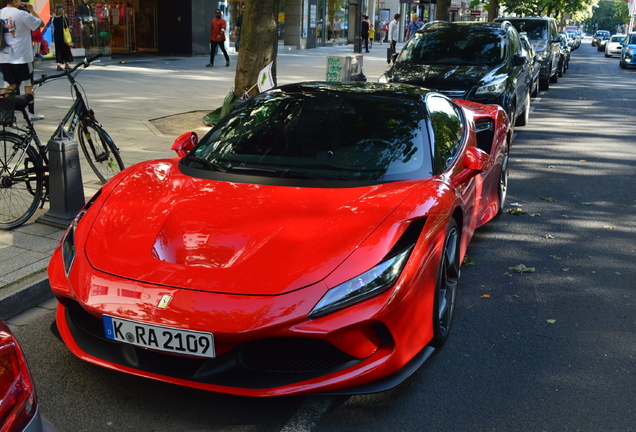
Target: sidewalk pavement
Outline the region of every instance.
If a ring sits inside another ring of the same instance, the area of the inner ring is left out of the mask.
[[[170,148],[178,134],[194,130],[201,135],[209,129],[199,119],[206,113],[222,105],[224,98],[233,87],[238,53],[230,53],[231,67],[224,67],[224,62],[218,60],[214,68],[206,68],[209,58],[205,56],[187,57],[149,57],[103,58],[77,77],[98,119],[119,147],[126,167],[145,160],[176,157]],[[49,259],[64,231],[38,223],[36,219],[48,210],[48,202],[25,225],[12,230],[0,231],[0,317],[7,319],[52,298],[46,274]],[[326,56],[331,55],[353,55],[353,45],[300,50],[279,50],[277,65],[277,81],[279,85],[302,81],[324,81],[326,74]],[[36,90],[36,111],[47,117],[35,124],[42,143],[46,143],[71,103],[68,84],[65,80],[45,84]],[[371,50],[363,55],[363,71],[369,82],[375,82],[388,68],[386,57],[387,44],[380,45],[376,43]],[[89,199],[102,185],[82,159],[82,173],[85,196]],[[34,76],[55,73],[55,62],[36,61]]]

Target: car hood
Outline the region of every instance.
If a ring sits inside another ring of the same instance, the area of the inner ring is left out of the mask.
[[[461,89],[467,91],[480,83],[490,79],[489,77],[497,74],[500,68],[489,66],[451,65],[415,65],[401,62],[394,65],[393,69],[387,73],[387,76],[395,82],[399,82],[412,84],[438,90],[457,89]]]
[[[96,216],[85,244],[86,257],[95,269],[125,278],[155,284],[220,293],[258,295],[277,295],[310,285],[325,278],[402,202],[419,182],[398,182],[362,187],[328,188],[290,187],[225,182],[191,177],[183,174],[174,159],[138,165],[109,195]]]

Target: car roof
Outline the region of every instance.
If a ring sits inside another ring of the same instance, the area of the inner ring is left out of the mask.
[[[467,21],[455,22],[437,21],[433,21],[424,26],[418,30],[418,33],[424,33],[422,32],[432,31],[440,28],[457,27],[469,27],[478,28],[489,31],[497,32],[501,32],[501,34],[505,34],[505,30],[506,30],[504,25],[507,20],[503,20],[503,22],[489,22]],[[511,26],[512,30],[515,28]]]
[[[331,82],[313,81],[311,82],[304,82],[282,85],[273,90],[278,90],[291,93],[334,93],[366,95],[372,97],[379,96],[415,100],[420,100],[429,93],[434,91],[420,86],[402,83],[385,83],[363,82]]]
[[[544,17],[533,16],[529,17],[500,17],[495,19],[496,22],[506,21],[521,20],[542,20],[546,21],[553,20],[555,19],[550,17]]]

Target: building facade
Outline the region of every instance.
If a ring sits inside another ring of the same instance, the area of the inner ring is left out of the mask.
[[[74,50],[76,55],[89,54],[100,52],[107,54],[154,53],[165,55],[196,55],[209,53],[209,27],[216,8],[221,9],[229,27],[230,37],[227,44],[233,46],[234,25],[245,0],[212,1],[208,0],[101,0],[32,0],[47,22],[58,4],[63,6],[74,38]],[[355,13],[369,16],[376,30],[376,41],[381,39],[383,23],[391,21],[396,13],[402,14],[402,29],[406,28],[411,16],[415,11],[424,22],[435,20],[436,0],[280,0],[278,34],[280,44],[288,49],[306,49],[337,44],[353,43],[359,28]],[[479,11],[469,9],[469,3],[453,0],[451,6],[452,19],[458,21],[478,18],[482,15]],[[50,25],[44,34],[50,42]],[[405,38],[402,31],[399,39]]]

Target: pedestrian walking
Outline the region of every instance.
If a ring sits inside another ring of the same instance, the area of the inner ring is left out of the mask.
[[[379,25],[379,36],[380,34],[379,40],[381,46],[385,40],[387,32],[388,32],[388,21],[386,20],[382,20]]]
[[[414,13],[413,15],[412,13],[412,19],[407,28],[407,33],[406,38],[408,39],[414,35],[417,31],[423,27],[424,23],[420,21],[419,22],[419,18],[418,14]]]
[[[216,53],[217,45],[221,49],[226,61],[226,67],[230,66],[230,60],[225,47],[225,42],[226,38],[225,35],[227,27],[226,20],[222,18],[220,9],[216,9],[215,14],[216,17],[212,20],[210,30],[210,62],[206,67],[212,67],[214,63],[214,58]]]
[[[394,20],[390,22],[388,31],[389,47],[387,51],[387,63],[391,63],[392,59],[392,55],[396,52],[396,44],[398,40],[399,33],[400,27],[399,23],[401,16],[399,13],[394,15]]]
[[[4,89],[17,90],[22,83],[26,93],[33,95],[33,66],[34,56],[32,42],[32,31],[45,25],[31,3],[23,3],[19,0],[6,0],[6,6],[0,12],[0,17],[4,23],[4,32],[2,36],[5,40],[6,48],[0,51],[0,66],[4,79]],[[34,101],[31,101],[28,106],[29,117],[33,120],[39,120],[45,117],[36,113]]]
[[[241,7],[241,13],[236,20],[235,25],[235,50],[238,54],[239,51],[240,45],[240,34],[242,25],[244,8],[244,3]]]
[[[55,45],[55,51],[57,66],[57,70],[61,71],[63,67],[69,69],[70,67],[69,62],[73,62],[74,59],[72,54],[70,45],[67,44],[64,37],[65,29],[69,29],[68,20],[65,13],[63,5],[58,5],[55,10],[55,14],[52,21],[53,29],[53,38]]]
[[[342,24],[339,18],[335,16],[333,24],[334,39],[334,42],[337,42],[338,38],[340,38],[340,36],[342,28]]]
[[[369,44],[370,48],[372,48],[374,39],[375,37],[375,29],[373,25],[371,24],[370,20],[366,20],[369,22]]]
[[[367,15],[363,15],[362,19],[360,35],[364,43],[365,47],[365,52],[369,54],[369,23]]]

